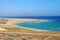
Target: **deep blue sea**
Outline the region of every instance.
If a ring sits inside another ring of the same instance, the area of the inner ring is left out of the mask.
[[[35,19],[51,19],[60,20],[60,16],[0,16],[2,18],[24,18]]]
[[[60,20],[60,16],[0,16],[2,18],[24,18],[35,19],[45,19],[56,20]]]
[[[21,16],[23,17],[19,16],[14,16],[16,17],[11,16],[9,17],[5,17],[8,18],[23,18],[34,19],[41,20],[39,19],[43,19],[47,20],[45,19],[50,20],[52,21],[42,22],[36,22],[38,21],[34,22],[25,22],[19,23],[16,25],[21,26],[29,28],[37,29],[41,30],[39,29],[44,30],[55,31],[60,32],[60,16]]]

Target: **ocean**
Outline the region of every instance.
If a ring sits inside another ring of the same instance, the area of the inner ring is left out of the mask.
[[[9,16],[9,17],[5,17],[5,18],[28,18],[28,19],[37,19],[37,21],[36,22],[22,22],[22,23],[18,23],[17,26],[27,27],[28,28],[38,29],[38,30],[49,30],[49,31],[57,31],[57,32],[60,32],[60,16]],[[39,21],[40,19],[51,20],[51,21],[47,21],[47,22],[37,22],[37,21]],[[4,17],[3,17],[4,18]]]

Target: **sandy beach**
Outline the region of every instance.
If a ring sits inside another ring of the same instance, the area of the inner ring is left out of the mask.
[[[30,39],[31,40],[60,40],[60,32],[52,32],[48,31],[40,30],[39,31],[26,28],[16,26],[13,24],[24,22],[34,22],[38,20],[36,19],[25,19],[19,18],[21,19],[15,18],[0,18],[0,22],[1,22],[0,25],[0,38],[1,40],[5,40],[5,38],[9,39],[8,38],[19,40],[24,38],[28,40]],[[43,22],[47,21],[42,19],[40,20],[39,21],[39,22]],[[2,39],[1,37],[2,35]],[[1,21],[1,20],[2,20],[3,21]],[[3,23],[2,24],[2,22],[3,22]],[[4,38],[4,36],[5,36],[5,37]],[[12,36],[12,37],[11,38],[11,36]]]

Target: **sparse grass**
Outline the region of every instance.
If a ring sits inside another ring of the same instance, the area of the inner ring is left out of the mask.
[[[20,31],[21,29],[17,27],[12,27],[14,26],[10,27],[12,26],[8,27],[3,28],[11,31]]]
[[[0,24],[6,24],[6,22],[0,22]]]
[[[0,27],[6,29],[12,32],[36,32],[34,31],[33,31],[26,29],[13,26],[10,26],[6,27]]]

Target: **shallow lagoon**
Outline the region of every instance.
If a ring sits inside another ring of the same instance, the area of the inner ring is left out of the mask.
[[[55,31],[59,31],[60,33],[60,21],[56,20],[52,21],[41,22],[35,21],[37,22],[25,22],[19,23],[16,25],[28,28],[31,28],[41,30],[39,29],[44,30]]]

